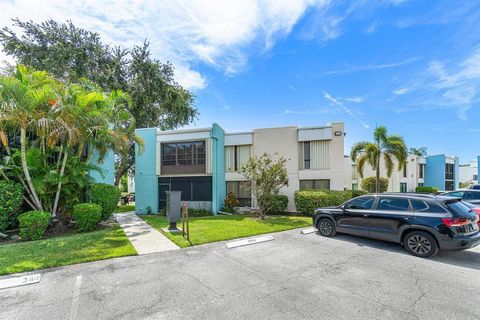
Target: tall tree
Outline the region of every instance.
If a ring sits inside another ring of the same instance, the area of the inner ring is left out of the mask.
[[[420,157],[426,157],[427,155],[427,148],[425,147],[416,148],[414,147],[410,147],[409,149],[409,153]]]
[[[408,157],[407,148],[405,143],[403,137],[396,135],[387,135],[387,127],[381,126],[374,130],[374,142],[364,141],[358,142],[352,147],[351,154],[352,161],[356,162],[357,171],[363,179],[363,170],[366,163],[370,164],[372,168],[376,171],[376,185],[375,189],[378,194],[380,191],[380,168],[380,160],[383,154],[383,157],[387,171],[387,176],[390,177],[394,169],[394,159],[396,159],[398,163],[398,170],[400,171],[405,166]]]
[[[72,22],[60,23],[50,20],[40,23],[35,23],[31,21],[24,22],[14,18],[13,25],[20,30],[19,34],[6,26],[0,32],[0,41],[6,54],[12,56],[22,63],[40,70],[46,70],[57,78],[72,82],[77,82],[85,78],[97,84],[103,91],[108,92],[119,89],[129,94],[131,101],[127,109],[135,119],[134,128],[153,127],[158,127],[164,130],[173,129],[191,122],[198,116],[198,112],[194,105],[194,95],[174,81],[174,67],[169,63],[163,63],[153,58],[149,50],[149,44],[146,40],[141,46],[134,46],[131,51],[117,47],[113,47],[103,44],[98,34],[75,26]],[[128,172],[132,175],[134,167],[134,147],[135,141],[130,141],[131,146],[128,153],[116,156],[116,184],[120,184],[120,178]]]

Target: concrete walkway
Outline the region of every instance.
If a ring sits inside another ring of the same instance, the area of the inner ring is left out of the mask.
[[[144,220],[140,218],[133,212],[128,212],[126,213],[115,214],[116,219],[139,255],[141,255],[166,251],[179,249],[179,247],[158,231],[145,222]]]

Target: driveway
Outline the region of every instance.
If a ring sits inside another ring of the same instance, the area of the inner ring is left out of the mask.
[[[170,251],[137,257],[128,257],[42,271],[42,280],[39,284],[0,290],[0,319],[311,319],[480,319],[480,248],[462,252],[442,253],[429,261],[407,255],[399,245],[342,235],[332,239],[322,238],[316,234],[300,235],[298,229],[275,234],[275,241],[226,250],[224,242],[180,250]]]

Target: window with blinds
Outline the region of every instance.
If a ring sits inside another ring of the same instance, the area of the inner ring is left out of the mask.
[[[319,140],[317,141],[310,141],[300,142],[299,149],[299,156],[300,160],[299,167],[300,170],[317,169],[330,169],[330,140]]]
[[[229,146],[225,147],[225,168],[226,172],[239,172],[243,164],[250,158],[251,154],[251,145],[241,145],[239,146]]]

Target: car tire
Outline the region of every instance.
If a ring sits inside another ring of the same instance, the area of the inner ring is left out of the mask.
[[[334,224],[331,220],[327,218],[323,218],[317,223],[317,227],[319,234],[325,237],[332,237],[336,235],[336,229]]]
[[[433,236],[428,233],[420,231],[414,231],[407,234],[404,239],[403,244],[406,250],[411,254],[418,257],[426,258],[431,257],[437,254],[438,250],[438,246],[436,241]]]

